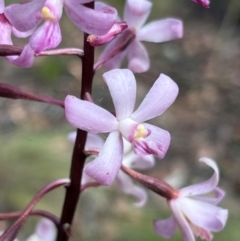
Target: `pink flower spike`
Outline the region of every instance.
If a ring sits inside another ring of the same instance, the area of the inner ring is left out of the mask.
[[[192,0],[192,1],[201,5],[206,8],[209,8],[210,6],[210,0]]]
[[[167,220],[159,220],[154,222],[154,228],[157,234],[166,238],[170,238],[173,234],[175,230],[175,225],[179,226],[184,239],[184,241],[195,241],[194,235],[203,239],[207,241],[211,241],[213,236],[211,232],[217,232],[222,230],[225,226],[228,215],[228,210],[220,208],[216,206],[223,197],[224,193],[221,189],[215,188],[218,183],[219,171],[217,166],[215,162],[208,158],[201,158],[200,161],[202,161],[209,166],[213,168],[214,172],[213,176],[208,180],[200,184],[193,185],[179,190],[179,196],[173,199],[167,200],[168,204],[172,211],[174,219],[171,218]],[[217,198],[211,198],[198,195],[206,194],[213,191]]]

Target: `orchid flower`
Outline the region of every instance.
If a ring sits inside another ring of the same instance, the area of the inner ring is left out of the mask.
[[[133,196],[137,198],[137,202],[133,204],[137,207],[141,207],[144,206],[147,200],[147,194],[145,190],[137,185],[135,185],[131,178],[122,171],[120,169],[116,177],[116,183],[121,190],[125,193]],[[130,168],[137,169],[145,170],[154,166],[155,162],[153,155],[148,155],[142,156],[136,155],[133,151],[132,145],[123,138],[124,149],[123,164],[124,165]],[[98,150],[100,151],[104,143],[103,139],[99,135],[88,133],[86,142],[85,147],[85,151]],[[91,179],[84,171],[83,173],[81,184],[83,185],[89,182]],[[74,143],[76,139],[76,132],[73,132],[68,135],[69,142]],[[91,155],[91,159],[93,158]]]
[[[132,30],[128,33],[134,35],[134,38],[132,38],[132,42],[122,51],[114,57],[109,59],[109,61],[105,62],[104,66],[109,69],[119,68],[124,57],[127,56],[129,61],[128,68],[134,72],[144,72],[148,70],[150,65],[149,57],[147,51],[141,42],[144,41],[158,43],[169,41],[175,39],[182,38],[183,34],[183,25],[181,20],[170,18],[159,20],[153,21],[143,26],[147,19],[151,11],[152,7],[152,3],[146,0],[127,0],[125,7],[123,20],[128,24],[128,28]],[[116,38],[108,45],[99,58],[99,62],[104,59],[108,58],[114,50],[116,46],[122,43],[126,37],[125,35],[121,35]]]
[[[114,69],[104,74],[103,77],[109,89],[115,107],[116,117],[106,110],[93,103],[68,95],[65,100],[65,114],[68,121],[72,126],[91,133],[110,133],[106,141],[97,158],[88,164],[85,170],[86,174],[102,184],[106,185],[110,185],[113,181],[118,172],[122,162],[123,156],[123,145],[122,136],[134,146],[134,152],[139,155],[145,155],[152,154],[161,159],[165,156],[170,143],[170,134],[166,131],[158,127],[143,122],[160,115],[173,103],[178,93],[178,87],[172,79],[162,73],[152,87],[136,111],[133,112],[136,96],[136,81],[132,72],[127,69]]]
[[[35,230],[35,233],[28,237],[27,241],[54,241],[56,236],[56,228],[55,228],[53,223],[47,219],[43,218],[38,223]]]
[[[203,239],[207,241],[211,241],[213,236],[212,236],[211,232],[217,232],[223,229],[226,223],[228,215],[228,210],[215,206],[220,202],[224,196],[224,191],[217,187],[219,179],[219,171],[217,166],[215,162],[208,158],[201,158],[200,161],[213,168],[214,172],[213,176],[208,180],[202,183],[189,186],[179,190],[177,197],[167,200],[168,204],[173,214],[170,218],[163,220],[158,220],[154,221],[154,228],[156,233],[165,238],[170,238],[175,232],[177,225],[180,229],[182,234],[185,241],[195,241],[194,235]],[[211,192],[215,193],[215,197],[200,196]]]
[[[208,8],[209,8],[210,2],[210,0],[191,0],[194,2],[202,5],[203,7]]]
[[[4,1],[2,0],[0,2],[0,34],[1,32],[0,39],[0,44],[13,45],[12,38],[11,39],[12,32],[15,36],[24,38],[32,34],[32,31],[24,32],[22,32],[22,33],[18,31],[10,24],[8,20],[4,14]],[[20,67],[24,67],[26,68],[31,67],[34,61],[34,52],[30,46],[26,45],[23,49],[23,50],[20,56],[7,56],[6,59],[13,64]]]
[[[33,0],[25,3],[13,4],[5,8],[5,14],[12,25],[19,31],[28,31],[35,28],[44,20],[44,22],[35,32],[31,37],[29,43],[34,50],[36,54],[47,49],[57,47],[60,43],[62,38],[61,34],[61,30],[59,25],[59,21],[61,18],[64,7],[67,14],[73,23],[79,28],[85,32],[92,34],[99,35],[107,33],[114,23],[118,14],[115,9],[107,6],[102,3],[96,3],[95,10],[85,7],[79,4],[91,2],[93,0]]]

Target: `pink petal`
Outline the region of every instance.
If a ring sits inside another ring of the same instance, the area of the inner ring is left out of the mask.
[[[136,97],[136,82],[135,78],[133,74],[130,70],[126,69],[114,69],[103,74],[103,77],[109,89],[114,105],[115,106],[116,116],[119,121],[128,117],[132,114],[134,108]]]
[[[42,20],[39,15],[39,14],[43,7],[46,1],[47,0],[35,0],[31,1],[18,4],[13,4],[6,7],[4,12],[6,16],[14,27],[18,30],[24,32],[28,31],[32,29],[38,24],[42,21]]]
[[[170,239],[168,238],[172,237],[176,230],[177,225],[175,220],[173,216],[172,216],[167,219],[161,220],[154,220],[153,224],[154,230],[158,235],[167,239]]]
[[[134,40],[127,49],[128,58],[129,64],[128,63],[128,68],[134,72],[139,73],[145,72],[149,69],[150,63],[148,53],[144,46],[137,40]]]
[[[173,213],[174,218],[178,225],[182,234],[183,238],[184,241],[195,241],[195,238],[193,233],[189,225],[179,207],[178,200],[174,199],[169,201],[168,202],[168,203]]]
[[[24,32],[19,31],[15,28],[13,27],[12,31],[15,36],[19,38],[24,38],[28,37],[34,33],[36,29],[36,27],[28,31]]]
[[[208,203],[190,199],[191,198],[179,198],[179,200],[177,200],[179,206],[181,210],[193,224],[200,227],[213,232],[219,231],[223,229],[226,223],[226,222],[228,215],[228,211],[226,210]]]
[[[117,11],[113,8],[106,5],[105,4],[96,2],[95,5],[95,10],[91,9],[88,8],[75,3],[69,0],[64,2],[65,6],[64,7],[67,14],[70,19],[78,28],[87,33],[95,35],[103,35],[107,33],[110,29],[114,23],[117,17]]]
[[[19,67],[28,68],[32,66],[34,62],[34,58],[35,58],[33,49],[28,45],[25,45],[22,52],[20,56],[9,56],[5,58],[11,63]]]
[[[149,23],[142,28],[142,29],[137,32],[137,39],[140,41],[145,41],[159,43],[169,41],[175,39],[182,38],[183,36],[183,24],[181,20],[170,18],[166,19],[156,21]]]
[[[193,2],[198,3],[205,7],[205,8],[209,8],[210,2],[210,0],[192,0]]]
[[[92,180],[92,178],[88,176],[85,172],[83,172],[81,181],[81,185],[84,185]]]
[[[110,133],[103,147],[98,156],[98,157],[88,164],[87,165],[84,170],[86,174],[94,179],[98,182],[104,185],[110,185],[114,180],[120,168],[122,162],[123,154],[123,143],[122,138],[119,132],[115,131]]]
[[[0,44],[7,44],[12,45],[11,32],[12,34],[12,27],[8,20],[7,19],[4,14],[0,14],[0,34],[1,32],[0,37]]]
[[[128,175],[124,173],[120,170],[118,173],[116,180],[120,188],[124,193],[134,196],[137,200],[137,202],[133,204],[137,207],[141,207],[145,205],[147,201],[147,195],[146,191],[142,188],[134,184],[132,180]]]
[[[36,233],[40,240],[49,241],[55,241],[56,231],[55,227],[53,223],[47,219],[41,219],[39,223],[37,224],[36,229]]]
[[[144,138],[140,138],[132,141],[132,143],[134,147],[134,152],[139,155],[143,155],[152,154],[156,156],[160,159],[164,158],[170,144],[170,133],[160,128],[149,124],[145,123],[143,124],[146,129],[150,131],[150,135]]]
[[[5,6],[4,1],[5,0],[0,0],[0,13],[1,15],[4,11]]]
[[[138,108],[131,116],[132,119],[140,123],[153,118],[160,115],[165,112],[168,107],[174,102],[177,96],[178,92],[178,87],[174,81],[169,77],[163,74],[161,74],[152,87]]]
[[[77,128],[93,133],[103,133],[110,132],[117,129],[118,127],[118,122],[114,116],[109,112],[102,108],[92,103],[87,101],[81,100],[73,96],[68,95],[65,100],[65,112],[66,118],[71,125]]]
[[[57,47],[60,43],[62,39],[61,32],[61,30],[58,22],[49,21],[45,21],[42,26],[39,27],[36,31],[31,37],[29,42],[30,46],[34,49],[36,53],[39,53],[44,50]]]
[[[124,21],[126,21],[129,27],[133,27],[137,29],[141,28],[141,27],[146,21],[150,13],[152,7],[152,3],[148,1],[144,0],[127,0],[124,11]]]
[[[204,162],[207,165],[213,168],[214,172],[214,173],[211,178],[201,183],[193,185],[183,188],[180,190],[180,194],[182,197],[187,196],[191,196],[203,194],[211,192],[213,190],[214,190],[218,183],[219,179],[219,170],[217,166],[216,162],[209,158],[202,158],[198,161]]]

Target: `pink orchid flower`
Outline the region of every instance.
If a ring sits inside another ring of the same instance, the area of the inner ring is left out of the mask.
[[[126,49],[115,56],[105,63],[104,66],[109,69],[119,68],[124,57],[127,56],[129,61],[128,68],[134,72],[144,72],[148,70],[150,65],[149,57],[147,51],[141,42],[144,41],[158,43],[169,41],[175,39],[182,38],[183,34],[183,26],[182,21],[178,19],[170,18],[159,20],[153,21],[143,26],[147,19],[151,11],[152,7],[152,3],[146,0],[127,0],[125,7],[123,20],[128,24],[128,29],[131,29],[128,34],[132,34],[135,36],[132,41],[127,47]],[[99,59],[100,63],[102,59],[106,59],[114,50],[116,46],[122,43],[126,37],[125,34],[114,39],[106,48],[101,55]]]
[[[57,47],[60,43],[62,38],[59,23],[64,8],[68,16],[75,25],[83,31],[95,35],[102,35],[107,33],[114,23],[117,17],[117,13],[115,9],[107,6],[102,3],[95,3],[95,9],[90,9],[80,4],[82,4],[91,2],[93,0],[34,0],[28,2],[17,4],[13,4],[5,8],[5,14],[12,25],[19,31],[28,31],[35,28],[43,21],[43,23],[35,32],[31,37],[29,43],[36,53],[38,53],[47,49]]]
[[[219,171],[217,166],[215,162],[208,158],[201,158],[200,161],[213,168],[214,172],[213,176],[208,180],[202,183],[186,187],[180,190],[179,191],[178,197],[167,201],[169,206],[173,213],[173,216],[165,220],[158,220],[154,221],[154,228],[156,233],[165,238],[169,238],[173,235],[178,225],[185,241],[195,241],[195,236],[199,237],[207,241],[211,241],[213,236],[212,236],[211,232],[217,232],[223,229],[226,223],[228,215],[228,210],[220,208],[216,206],[222,199],[224,195],[224,191],[217,187],[219,179]],[[215,197],[200,196],[211,192],[215,193]]]
[[[133,204],[137,207],[141,207],[145,205],[147,201],[147,194],[145,189],[134,184],[133,180],[126,174],[122,171],[120,169],[116,177],[116,183],[121,190],[125,193],[135,197],[138,201]],[[124,150],[124,154],[122,164],[130,168],[141,170],[145,170],[150,168],[154,166],[155,160],[153,155],[148,155],[142,156],[136,155],[133,151],[132,145],[123,138]],[[98,135],[94,134],[88,133],[85,147],[85,151],[97,150],[100,151],[104,144],[103,138]],[[82,181],[82,185],[87,183],[92,179],[88,175],[83,172]],[[73,132],[68,135],[69,142],[74,143],[76,139],[76,132]],[[95,157],[91,156],[90,158],[92,161]]]
[[[210,2],[210,0],[191,0],[194,2],[202,5],[203,7],[208,8],[209,8]]]
[[[118,172],[122,162],[123,156],[123,145],[122,136],[134,146],[134,152],[139,155],[145,155],[152,154],[161,159],[165,156],[170,143],[170,134],[166,131],[158,127],[143,122],[160,115],[173,103],[177,96],[178,92],[178,87],[172,79],[162,73],[152,87],[136,111],[133,112],[136,96],[136,81],[132,72],[127,69],[114,69],[104,74],[103,77],[109,89],[115,107],[116,117],[106,110],[89,101],[81,100],[73,96],[68,95],[65,100],[65,112],[66,118],[71,125],[75,127],[91,133],[110,133],[106,141],[97,158],[88,164],[85,170],[88,175],[102,184],[107,185],[111,184]]]
[[[54,241],[56,236],[56,229],[53,223],[47,219],[43,218],[38,223],[35,230],[35,233],[28,237],[27,241]]]

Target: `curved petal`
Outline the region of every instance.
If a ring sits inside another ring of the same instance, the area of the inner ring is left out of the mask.
[[[160,74],[159,78],[157,79],[142,102],[138,108],[131,116],[132,119],[140,123],[153,118],[160,115],[165,112],[168,107],[174,102],[178,94],[178,87],[176,83],[169,77],[163,74]]]
[[[14,35],[15,36],[19,38],[26,38],[33,34],[35,31],[37,27],[34,28],[28,31],[24,32],[19,31],[15,28],[13,27],[12,31]]]
[[[89,34],[98,35],[103,35],[107,33],[110,29],[114,23],[117,18],[117,13],[116,9],[113,8],[106,5],[102,3],[95,3],[95,9],[93,10],[75,3],[68,0],[69,1],[65,1],[65,3],[64,7],[67,14],[71,21],[80,29],[85,32]]]
[[[214,173],[211,178],[201,183],[200,183],[183,188],[180,190],[180,194],[182,197],[186,196],[190,196],[208,193],[215,189],[216,185],[217,186],[219,179],[219,170],[217,165],[215,161],[209,158],[203,157],[205,158],[200,158],[199,162],[200,161],[203,162],[207,165],[213,168],[214,172]]]
[[[73,96],[68,95],[65,100],[65,112],[66,118],[70,124],[74,127],[87,131],[91,133],[103,133],[110,132],[117,129],[118,127],[118,123],[116,119],[111,113],[100,107],[92,103],[87,101],[81,100]]]
[[[122,162],[123,154],[123,143],[122,138],[119,132],[115,131],[110,133],[103,147],[98,156],[98,157],[88,164],[87,165],[84,170],[86,174],[94,179],[98,182],[104,185],[110,185],[114,180],[120,168]]]
[[[7,44],[12,45],[11,32],[12,34],[12,27],[8,20],[7,19],[4,14],[0,14],[0,34],[1,32],[0,37],[0,44]]]
[[[85,172],[83,172],[81,181],[81,185],[84,185],[92,180],[92,178],[88,176]]]
[[[115,106],[116,116],[119,121],[128,117],[132,114],[134,108],[136,97],[136,82],[135,78],[133,74],[130,70],[126,69],[114,69],[103,74],[103,77],[109,89],[114,105]]]
[[[168,203],[173,213],[175,219],[179,227],[183,237],[184,241],[195,241],[195,238],[193,233],[188,223],[183,215],[183,214],[180,209],[178,204],[178,200],[173,200],[175,199],[171,200]]]
[[[116,180],[121,190],[125,193],[133,196],[136,197],[137,201],[137,202],[133,204],[137,207],[141,207],[145,205],[147,201],[147,195],[146,191],[142,188],[134,184],[131,178],[126,174],[120,170],[118,173]]]
[[[213,192],[215,196],[216,197],[211,197],[197,196],[191,197],[192,199],[197,200],[204,202],[206,202],[210,204],[216,205],[222,200],[225,195],[225,191],[217,187],[213,190]]]
[[[164,158],[165,155],[169,147],[171,138],[169,132],[160,128],[150,124],[144,123],[143,125],[150,133],[151,134],[144,138],[139,138],[135,139],[132,143],[134,147],[134,152],[139,155],[145,155],[152,154],[156,156],[160,159]]]
[[[134,40],[130,45],[127,50],[129,65],[128,63],[128,68],[134,72],[139,73],[145,72],[149,69],[150,63],[148,53],[146,49],[138,40]]]
[[[39,14],[44,5],[46,1],[47,0],[36,0],[34,1],[28,1],[23,3],[15,4],[10,5],[5,8],[4,12],[6,16],[12,25],[18,30],[24,32],[28,31],[32,29],[43,20],[39,17]]]
[[[167,239],[169,239],[175,233],[177,225],[175,220],[173,216],[172,216],[167,219],[161,220],[154,220],[153,223],[154,230],[158,235]]]
[[[53,223],[47,219],[41,219],[38,223],[36,227],[36,231],[35,231],[37,236],[38,236],[40,240],[49,241],[54,241],[55,239],[56,234],[56,230]]]
[[[26,45],[23,49],[21,54],[19,55],[21,56],[9,56],[5,58],[11,63],[19,67],[28,68],[32,66],[33,65],[35,56],[34,55],[34,50],[28,45]]]
[[[191,198],[179,198],[179,200],[177,200],[179,206],[182,211],[192,223],[199,227],[203,228],[207,230],[214,231],[214,232],[222,230],[225,226],[228,215],[228,211],[219,207],[213,205],[208,203],[190,199]]]
[[[35,50],[35,53],[39,53],[44,50],[57,47],[60,43],[62,39],[61,32],[61,30],[58,22],[49,21],[45,21],[42,26],[39,27],[36,31],[31,37],[29,43],[31,47]]]
[[[182,38],[183,36],[183,24],[181,20],[170,18],[166,19],[156,21],[149,23],[142,28],[142,29],[137,32],[137,39],[140,41],[146,41],[150,42],[159,43],[169,41],[175,39]]]
[[[5,6],[4,1],[5,0],[0,0],[0,13],[1,15],[4,11]]]
[[[124,11],[124,19],[127,23],[129,27],[133,27],[137,29],[141,28],[141,27],[146,21],[151,11],[152,5],[152,3],[148,1],[144,0],[127,0]]]

